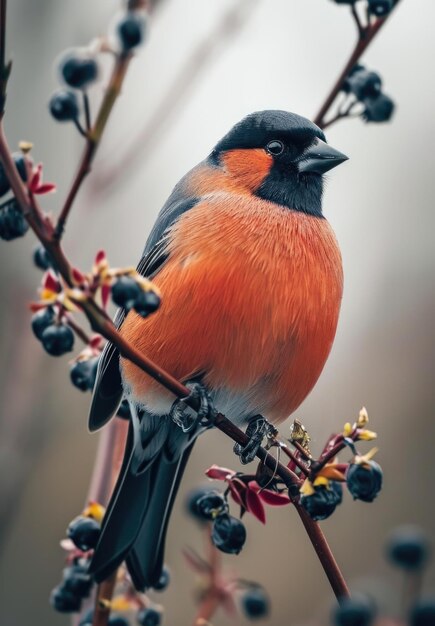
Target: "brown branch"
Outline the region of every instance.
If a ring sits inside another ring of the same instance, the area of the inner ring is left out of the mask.
[[[352,69],[357,63],[362,55],[381,29],[401,0],[397,1],[390,13],[383,17],[377,19],[372,23],[363,28],[359,32],[359,36],[356,44],[350,56],[343,69],[332,88],[314,119],[314,123],[321,128],[331,125],[331,122],[326,122],[325,118],[340,92],[347,77]]]
[[[84,180],[91,170],[92,164],[99,146],[103,132],[116,100],[120,93],[122,84],[131,58],[131,54],[125,54],[117,57],[107,90],[102,102],[94,125],[87,134],[87,140],[77,172],[73,180],[71,187],[61,211],[59,215],[57,223],[53,232],[54,239],[61,239],[71,208]],[[89,123],[89,110],[85,105],[86,115],[86,122]]]

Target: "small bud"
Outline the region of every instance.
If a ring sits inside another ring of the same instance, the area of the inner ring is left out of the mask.
[[[383,475],[381,467],[374,461],[370,460],[362,463],[351,463],[348,468],[346,475],[347,486],[354,499],[358,499],[367,502],[372,502],[381,490]]]
[[[211,538],[213,544],[220,550],[228,554],[237,554],[241,551],[246,539],[246,530],[242,522],[235,518],[225,513],[218,516],[213,523]]]
[[[134,12],[129,12],[122,18],[117,26],[116,31],[120,41],[123,51],[127,52],[140,45],[143,41],[145,29],[145,20],[142,14],[136,11]]]

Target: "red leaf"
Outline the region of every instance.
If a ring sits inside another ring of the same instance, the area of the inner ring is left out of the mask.
[[[264,507],[258,494],[252,489],[248,488],[246,492],[246,507],[248,511],[252,514],[261,522],[265,525],[266,519]]]
[[[56,185],[53,183],[45,183],[38,186],[33,189],[32,190],[34,194],[38,194],[40,195],[50,193],[56,191]]]
[[[77,268],[73,268],[72,270],[72,274],[73,278],[76,283],[81,284],[85,282],[85,277]]]
[[[35,169],[29,184],[29,189],[34,193],[37,188],[39,187],[42,177],[42,164],[39,164]]]
[[[228,485],[230,492],[235,502],[241,506],[241,507],[246,508],[245,497],[245,493],[247,490],[246,486],[238,481],[229,481]]]
[[[100,348],[104,342],[105,341],[101,335],[100,335],[97,334],[93,336],[90,341],[89,344],[91,347],[92,348]]]
[[[286,505],[292,502],[287,494],[275,492],[271,490],[265,489],[258,494],[262,501],[271,506],[279,506]]]
[[[225,468],[219,466],[214,464],[204,473],[211,479],[224,480],[229,480],[237,473],[232,470]]]
[[[51,291],[59,293],[61,290],[61,285],[56,276],[53,274],[51,270],[47,271],[49,272],[46,272],[43,278],[43,287]]]
[[[106,254],[104,250],[99,250],[96,255],[95,260],[95,264],[97,265],[106,260]]]
[[[110,285],[104,284],[101,288],[101,294],[102,304],[104,308],[106,308],[110,297],[111,289]]]

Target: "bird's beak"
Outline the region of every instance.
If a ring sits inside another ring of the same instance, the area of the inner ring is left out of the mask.
[[[323,174],[345,161],[349,159],[347,156],[332,147],[320,139],[316,139],[315,143],[310,146],[303,154],[301,159],[299,162],[299,173],[310,173]]]

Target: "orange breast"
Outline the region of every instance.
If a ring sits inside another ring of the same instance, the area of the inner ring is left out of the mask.
[[[122,334],[161,366],[181,380],[186,380],[198,373],[204,373],[204,380],[211,390],[226,389],[247,397],[251,413],[260,412],[273,421],[283,420],[299,406],[314,385],[328,356],[336,330],[342,292],[342,276],[341,257],[334,234],[326,220],[292,211],[250,196],[223,193],[211,196],[183,215],[174,227],[169,259],[154,280],[164,294],[160,311],[145,321],[132,311],[121,328]],[[172,401],[159,385],[128,361],[122,361],[122,370],[125,383],[134,399],[159,410],[161,400]]]

